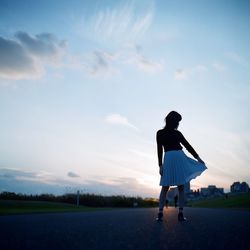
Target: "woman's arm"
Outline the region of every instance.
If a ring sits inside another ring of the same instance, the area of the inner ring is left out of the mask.
[[[182,133],[178,131],[180,136],[180,141],[183,146],[187,149],[189,153],[193,155],[194,158],[198,159],[199,155],[197,153],[185,138],[182,134]]]
[[[179,132],[180,134],[180,141],[188,151],[188,152],[192,154],[194,158],[198,160],[200,163],[205,164],[205,162],[201,159],[197,153],[185,138],[182,134],[183,133]]]
[[[158,165],[161,166],[162,166],[162,160],[163,150],[162,146],[158,144],[157,146],[158,158]]]
[[[157,140],[157,147],[158,161],[158,165],[161,166],[162,166],[162,162],[163,150],[163,146],[161,140],[160,131],[158,131],[157,134],[156,138]]]
[[[198,158],[196,158],[198,162],[199,161],[201,163],[205,165],[205,163],[198,155]]]

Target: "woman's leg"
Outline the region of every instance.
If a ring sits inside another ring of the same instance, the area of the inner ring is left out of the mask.
[[[159,210],[158,217],[155,219],[158,221],[162,221],[163,215],[163,211],[165,203],[166,196],[169,188],[169,186],[162,186],[159,199]]]
[[[184,185],[180,185],[178,186],[179,194],[179,209],[178,220],[181,221],[185,221],[186,219],[183,215],[183,210],[185,201],[184,192]]]
[[[167,193],[169,189],[169,186],[162,186],[161,193],[160,191],[159,204],[159,212],[162,212],[165,204],[166,198]]]
[[[184,185],[180,185],[178,186],[179,196],[179,209],[182,210],[183,210],[184,206],[185,197],[184,196]]]

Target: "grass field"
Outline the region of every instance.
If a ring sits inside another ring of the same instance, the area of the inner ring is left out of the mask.
[[[63,212],[72,212],[87,211],[106,210],[112,208],[94,208],[83,206],[76,207],[76,205],[64,203],[55,202],[39,201],[34,201],[12,200],[0,200],[0,215],[16,214],[35,213],[40,213]],[[197,201],[187,202],[189,207],[214,208],[226,208],[237,209],[250,210],[250,193],[239,194],[235,195],[229,194],[227,199],[223,197],[203,200]]]
[[[61,212],[71,212],[88,211],[103,210],[108,208],[93,208],[82,206],[76,207],[78,206],[70,204],[64,203],[53,202],[39,201],[30,201],[10,200],[0,200],[0,215],[14,214],[35,213],[40,213]]]
[[[188,206],[195,207],[214,208],[225,208],[240,209],[249,210],[250,212],[250,193],[243,193],[241,194],[229,194],[227,199],[223,197],[210,199],[203,200],[197,201],[193,201],[188,203]]]

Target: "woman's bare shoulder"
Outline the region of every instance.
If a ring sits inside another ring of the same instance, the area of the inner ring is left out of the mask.
[[[164,132],[163,128],[162,130],[161,128],[160,130],[158,130],[156,134],[158,135],[156,136],[161,136]]]
[[[156,132],[158,133],[162,133],[163,131],[163,129],[161,129]]]

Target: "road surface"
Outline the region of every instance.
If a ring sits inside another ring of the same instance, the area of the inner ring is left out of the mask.
[[[237,250],[246,249],[250,249],[250,211],[242,211],[219,209],[215,209],[185,208],[185,216],[189,219],[185,222],[177,222],[177,216],[178,210],[174,208],[164,209],[164,222],[156,222],[155,219],[157,212],[156,208],[145,209],[137,208],[135,209],[119,209],[104,211],[42,214],[22,215],[0,216],[0,250],[51,250],[55,249],[62,250],[78,250],[99,249],[103,250],[124,249],[161,249],[196,250],[232,249]]]

